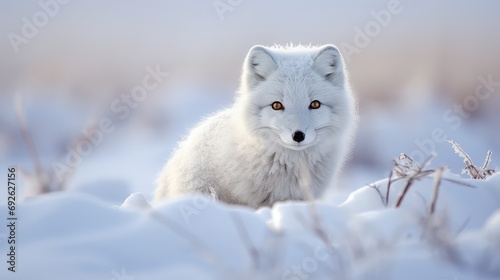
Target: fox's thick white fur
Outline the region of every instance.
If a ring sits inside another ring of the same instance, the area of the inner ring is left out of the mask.
[[[160,201],[167,198],[190,193],[204,193],[227,203],[240,204],[252,207],[269,206],[278,201],[297,200],[320,196],[337,175],[350,150],[352,137],[356,124],[356,103],[349,87],[342,57],[337,48],[331,45],[318,47],[293,46],[281,47],[254,46],[249,52],[244,62],[240,88],[233,106],[214,115],[201,122],[179,146],[158,179],[155,200]],[[303,141],[297,142],[291,137],[295,131],[302,131],[305,135]],[[271,104],[276,101],[282,103],[284,110],[274,110]],[[316,109],[310,108],[311,102],[317,100],[321,105]]]

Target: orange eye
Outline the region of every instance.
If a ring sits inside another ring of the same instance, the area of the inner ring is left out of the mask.
[[[315,100],[311,102],[309,108],[312,109],[318,109],[321,105],[321,103],[317,100]]]
[[[277,102],[273,102],[271,105],[274,110],[282,110],[284,109],[284,105],[283,107],[282,103],[275,101]]]

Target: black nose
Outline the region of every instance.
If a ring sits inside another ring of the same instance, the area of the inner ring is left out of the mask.
[[[297,131],[295,132],[294,132],[292,136],[293,140],[299,143],[303,141],[305,138],[305,134],[301,131]]]

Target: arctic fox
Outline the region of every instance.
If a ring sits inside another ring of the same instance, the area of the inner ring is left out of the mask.
[[[266,47],[257,45],[251,48],[244,62],[240,87],[233,106],[206,119],[193,129],[187,139],[181,143],[157,180],[158,185],[155,194],[155,201],[183,194],[203,193],[225,202],[253,207],[270,206],[278,201],[307,199],[320,196],[338,173],[349,152],[357,118],[357,108],[347,80],[342,56],[336,47],[329,45],[319,47],[289,46]]]

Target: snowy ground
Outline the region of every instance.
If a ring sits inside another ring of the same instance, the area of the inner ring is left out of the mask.
[[[497,167],[500,151],[498,131],[494,130],[495,118],[470,119],[458,129],[450,130],[440,118],[447,106],[422,106],[426,110],[414,109],[416,115],[396,116],[392,112],[362,119],[357,148],[351,165],[347,168],[341,184],[320,201],[308,203],[288,202],[257,210],[225,205],[200,197],[185,197],[150,206],[153,181],[181,135],[201,117],[231,102],[230,95],[198,95],[194,92],[185,92],[172,103],[157,98],[142,104],[142,111],[153,112],[163,108],[163,115],[158,117],[141,114],[121,124],[79,165],[66,190],[24,199],[29,182],[20,177],[17,210],[18,217],[16,273],[9,272],[5,261],[0,268],[0,279],[234,279],[500,279],[500,174],[484,180],[472,180],[456,175],[465,166],[448,143],[436,143],[437,156],[429,168],[445,165],[451,169],[443,177],[470,184],[474,187],[444,180],[441,185],[434,215],[429,214],[434,184],[432,175],[414,182],[399,209],[394,206],[407,180],[392,183],[387,206],[385,202],[387,178],[392,167],[391,160],[401,152],[410,153],[416,149],[414,140],[427,138],[434,127],[440,127],[463,147],[479,165],[488,149],[493,149],[492,168]],[[85,109],[64,104],[27,98],[25,107],[27,123],[32,131],[44,168],[57,159],[68,138],[78,134],[85,121]],[[3,128],[0,140],[1,166],[15,165],[28,172],[34,168],[25,149],[11,105],[0,111]],[[0,233],[0,253],[7,259],[8,248],[6,228],[3,224]],[[3,191],[0,203],[1,221],[6,221],[6,199]],[[410,123],[419,118],[424,125]],[[36,122],[42,115],[44,122]]]
[[[14,275],[3,268],[0,273],[2,279],[51,279],[347,279],[500,279],[500,174],[483,181],[466,180],[476,188],[443,182],[439,195],[436,212],[431,218],[428,214],[432,190],[432,178],[424,179],[414,184],[399,209],[392,207],[405,185],[403,181],[392,184],[388,208],[374,186],[366,186],[350,194],[346,200],[339,204],[329,201],[310,203],[287,202],[255,211],[246,208],[223,205],[201,197],[186,197],[166,202],[151,209],[140,193],[132,194],[121,207],[112,207],[92,196],[65,192],[45,195],[19,205],[18,260],[17,271]],[[387,182],[383,180],[376,183],[381,193],[385,195]],[[449,178],[459,178],[452,174],[445,174]]]

